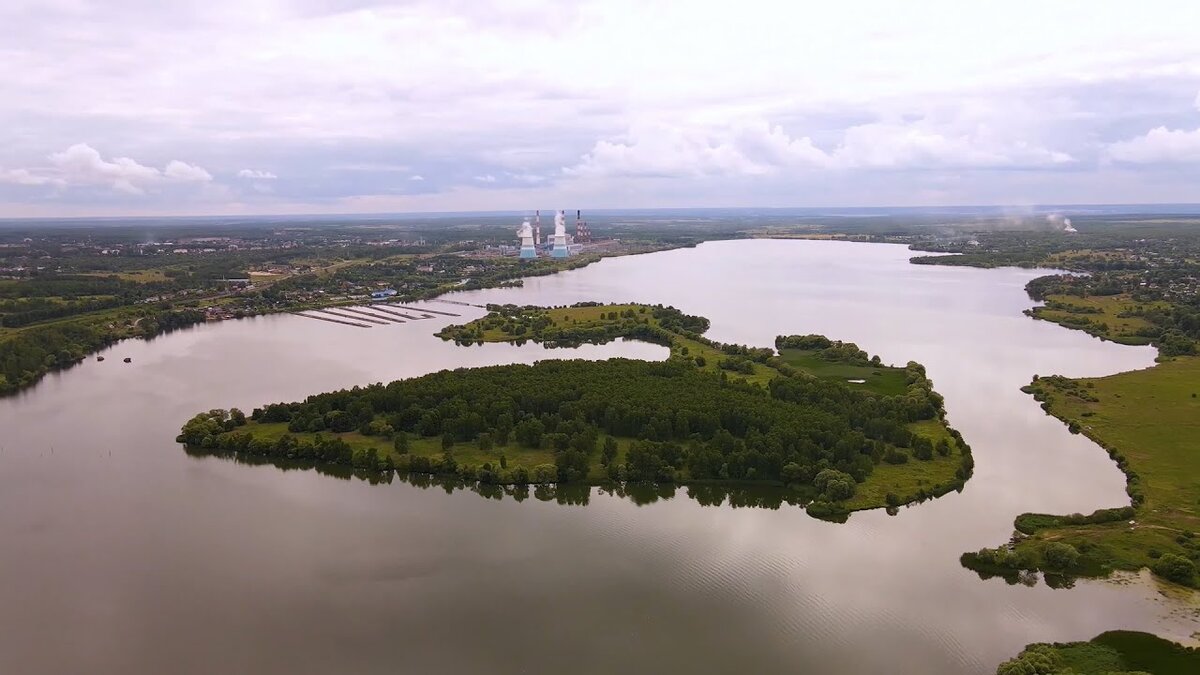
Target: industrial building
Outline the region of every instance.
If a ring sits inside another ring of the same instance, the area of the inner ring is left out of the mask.
[[[577,210],[576,217],[575,232],[573,236],[567,233],[565,211],[560,210],[555,213],[553,234],[547,236],[544,242],[541,236],[540,221],[540,210],[536,210],[532,225],[527,217],[517,231],[519,242],[519,259],[534,259],[542,255],[554,258],[564,258],[579,254],[583,249],[583,244],[593,241],[590,230],[582,217],[581,210]]]
[[[519,258],[524,259],[532,259],[537,257],[537,253],[534,236],[533,228],[527,218],[522,224],[518,232],[520,243],[520,249]]]

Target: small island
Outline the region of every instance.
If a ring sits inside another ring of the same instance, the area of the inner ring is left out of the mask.
[[[311,396],[302,402],[269,404],[247,416],[239,411],[214,410],[197,415],[184,426],[178,439],[190,449],[213,450],[245,456],[344,464],[361,470],[446,475],[490,485],[571,484],[691,484],[770,485],[793,491],[813,516],[838,519],[855,510],[899,506],[961,489],[974,468],[969,446],[946,424],[942,401],[920,365],[886,366],[854,345],[815,335],[778,337],[775,349],[723,344],[702,337],[709,321],[663,306],[585,303],[559,308],[491,306],[486,317],[440,331],[440,337],[462,344],[529,340],[562,347],[627,338],[669,346],[670,356],[664,363],[614,358],[604,361],[569,360],[450,370],[411,379]]]

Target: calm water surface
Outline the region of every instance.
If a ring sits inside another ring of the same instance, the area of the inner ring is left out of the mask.
[[[665,358],[661,347],[629,342],[569,351],[507,345],[462,348],[431,337],[438,326],[482,315],[482,309],[434,303],[427,306],[464,315],[361,330],[287,315],[202,326],[147,342],[126,342],[0,405],[0,673],[423,672],[986,673],[1028,641],[1082,639],[1111,628],[1149,629],[1180,639],[1200,628],[1180,607],[1160,598],[1151,583],[1080,582],[1070,591],[983,581],[957,564],[959,553],[1007,539],[1015,513],[1084,511],[1124,503],[1123,478],[1103,452],[1043,413],[1019,388],[1035,374],[1099,375],[1152,365],[1153,350],[1112,345],[1020,315],[1030,303],[1022,287],[1037,272],[909,266],[904,247],[804,241],[743,241],[606,261],[578,271],[528,280],[523,288],[456,294],[455,301],[560,304],[586,300],[662,302],[711,318],[713,339],[768,346],[776,334],[817,332],[856,342],[889,362],[922,361],[945,399],[950,420],[974,447],[977,469],[964,491],[889,516],[883,512],[857,513],[841,526],[811,519],[799,508],[762,509],[701,506],[684,494],[643,506],[619,497],[593,493],[587,506],[483,497],[396,482],[384,485],[186,455],[172,440],[182,422],[199,410],[302,398],[310,393],[458,367],[576,356]]]

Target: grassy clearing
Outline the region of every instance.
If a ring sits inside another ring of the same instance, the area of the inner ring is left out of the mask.
[[[85,274],[88,276],[107,277],[114,276],[124,280],[140,283],[165,282],[169,280],[165,273],[165,269],[159,268],[154,269],[132,270],[117,272],[89,272]]]
[[[885,396],[903,395],[907,387],[905,369],[888,366],[859,366],[822,359],[816,350],[784,349],[779,352],[781,357],[787,364],[821,379],[849,382],[853,380],[866,380],[861,384],[852,384]]]
[[[1200,357],[1177,357],[1150,368],[1101,378],[1040,378],[1030,389],[1049,412],[1109,450],[1130,478],[1130,492],[1135,495],[1135,524],[1124,521],[1043,529],[1018,543],[1017,549],[1035,553],[1048,542],[1070,543],[1082,553],[1080,564],[1088,574],[1104,574],[1114,569],[1133,570],[1149,566],[1153,571],[1162,556],[1170,553],[1200,563],[1200,492],[1200,403]],[[1195,574],[1191,579],[1174,579],[1187,585],[1200,586]]]
[[[1167,302],[1138,302],[1126,294],[1109,296],[1092,296],[1084,297],[1061,295],[1049,295],[1044,306],[1034,308],[1028,313],[1035,318],[1054,322],[1069,328],[1079,329],[1101,338],[1121,343],[1134,345],[1149,344],[1150,340],[1147,335],[1155,330],[1154,325],[1141,317],[1128,315],[1135,310],[1155,308],[1168,308]]]
[[[943,438],[947,440],[952,449],[951,454],[945,457],[935,454],[932,460],[920,460],[912,458],[905,464],[891,464],[884,462],[877,465],[867,480],[858,485],[855,496],[846,502],[846,506],[852,510],[876,508],[881,504],[888,504],[888,494],[895,495],[901,504],[914,501],[921,492],[934,495],[944,492],[946,487],[956,483],[956,470],[960,467],[962,449],[949,432],[945,424],[939,420],[926,420],[909,424],[909,430],[926,437],[935,443]]]

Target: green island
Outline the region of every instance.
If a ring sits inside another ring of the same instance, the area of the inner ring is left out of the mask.
[[[856,510],[900,506],[961,489],[974,468],[969,446],[945,421],[942,400],[918,363],[888,367],[854,345],[816,336],[779,336],[775,349],[723,344],[704,338],[709,321],[664,306],[584,303],[559,308],[492,306],[485,317],[438,333],[461,344],[531,340],[555,346],[601,343],[624,337],[669,346],[671,357],[660,363],[615,358],[604,361],[569,360],[444,371],[416,378],[311,396],[302,402],[267,404],[248,417],[238,410],[205,411],[186,422],[178,439],[189,449],[217,450],[242,456],[334,463],[370,471],[445,475],[489,485],[600,484],[772,485],[791,490],[813,516],[837,520]]]
[[[1036,643],[1029,645],[1016,657],[1000,664],[996,671],[997,675],[1134,675],[1142,673],[1152,673],[1156,675],[1189,675],[1200,671],[1200,650],[1183,646],[1147,633],[1130,631],[1108,631],[1086,642],[1055,643]]]

